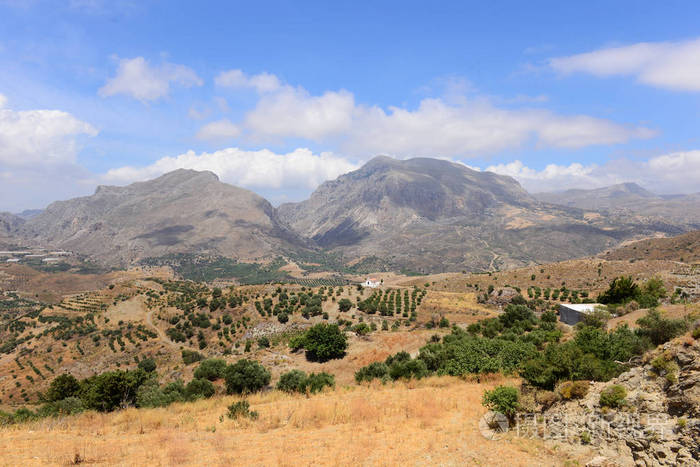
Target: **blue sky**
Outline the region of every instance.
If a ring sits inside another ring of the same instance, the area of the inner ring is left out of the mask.
[[[433,2],[214,2],[0,1],[0,211],[42,207],[54,200],[91,193],[97,184],[124,184],[153,177],[179,167],[214,170],[224,181],[252,189],[276,203],[303,198],[321,182],[355,168],[378,153],[397,157],[432,156],[458,161],[473,167],[514,176],[530,191],[543,191],[635,181],[656,192],[700,192],[700,2],[679,2]]]

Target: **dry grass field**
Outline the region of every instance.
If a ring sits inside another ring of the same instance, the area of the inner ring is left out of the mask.
[[[226,418],[227,406],[238,399],[233,397],[220,397],[187,404],[177,404],[164,409],[128,409],[110,414],[88,413],[60,419],[48,419],[23,425],[0,428],[1,465],[146,465],[150,466],[177,465],[478,465],[534,466],[575,464],[584,460],[567,457],[554,446],[545,447],[541,442],[507,437],[498,441],[487,440],[479,433],[478,422],[486,410],[480,405],[483,391],[500,384],[516,381],[494,376],[491,381],[478,383],[447,377],[435,377],[424,380],[381,385],[343,387],[313,396],[291,395],[275,391],[254,395],[249,398],[251,409],[260,413],[257,420]]]

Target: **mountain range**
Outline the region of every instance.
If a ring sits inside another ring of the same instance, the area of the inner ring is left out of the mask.
[[[379,156],[352,172],[321,184],[306,201],[284,204],[277,208],[255,193],[220,182],[214,173],[180,169],[152,180],[122,187],[100,186],[93,195],[50,204],[44,211],[21,216],[0,213],[0,245],[23,243],[61,248],[85,255],[101,263],[123,267],[174,254],[211,255],[247,261],[260,261],[280,256],[302,260],[330,254],[347,266],[365,263],[375,268],[429,272],[500,269],[543,262],[556,261],[598,253],[630,238],[681,233],[700,228],[699,194],[665,199],[630,183],[598,190],[572,190],[557,194],[530,195],[511,177],[473,170],[463,165],[431,158],[400,160]]]

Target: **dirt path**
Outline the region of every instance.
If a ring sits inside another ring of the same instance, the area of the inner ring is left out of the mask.
[[[174,342],[157,326],[153,323],[152,318],[153,310],[149,310],[145,315],[146,324],[153,328],[158,333],[159,339],[169,345],[170,347],[179,349],[180,344]]]

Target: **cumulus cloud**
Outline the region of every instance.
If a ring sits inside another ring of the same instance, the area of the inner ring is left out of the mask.
[[[164,157],[146,167],[123,167],[110,170],[102,177],[103,182],[121,184],[150,179],[180,168],[211,171],[217,174],[221,180],[235,185],[250,188],[275,189],[292,189],[303,188],[312,190],[325,181],[357,168],[357,166],[344,158],[328,153],[315,154],[307,149],[297,149],[287,154],[278,154],[268,150],[247,151],[236,148],[227,148],[216,152],[196,154],[192,151],[173,157]]]
[[[70,164],[76,162],[77,144],[76,137],[82,135],[95,136],[98,132],[93,126],[76,118],[69,113],[58,110],[38,110],[16,111],[4,107],[6,100],[4,96],[0,96],[0,166],[16,168],[27,167],[39,169],[44,166],[54,166],[58,164]]]
[[[352,129],[355,110],[355,104],[353,95],[347,91],[327,92],[319,96],[312,96],[305,89],[286,86],[279,92],[262,97],[255,108],[246,115],[244,123],[252,134],[253,139],[258,140],[272,139],[280,137],[301,138],[318,141],[347,132]]]
[[[121,59],[115,76],[107,80],[104,86],[100,88],[98,92],[100,96],[105,97],[121,94],[132,97],[143,102],[156,100],[169,95],[171,84],[175,84],[185,87],[200,86],[204,83],[193,70],[183,65],[169,63],[165,62],[156,66],[151,65],[143,56],[130,59]]]
[[[267,88],[253,107],[237,125],[243,131],[242,136],[255,143],[277,143],[281,140],[303,139],[328,145],[341,152],[359,157],[382,153],[403,157],[418,156],[451,157],[468,157],[533,144],[537,146],[574,149],[592,145],[620,144],[633,139],[653,137],[657,132],[647,128],[617,123],[609,120],[585,115],[563,115],[541,109],[523,107],[519,109],[501,108],[488,98],[470,98],[452,92],[448,98],[424,98],[415,109],[393,106],[386,109],[356,103],[354,95],[346,90],[328,91],[320,95],[313,95],[303,88],[282,84],[275,78],[275,85]],[[255,87],[252,83],[256,75],[250,78],[238,69],[220,74],[217,80],[222,85]]]
[[[700,180],[700,149],[691,151],[670,153],[654,157],[642,162],[623,159],[612,160],[602,165],[574,163],[567,165],[550,164],[541,170],[530,168],[519,160],[490,166],[484,170],[514,177],[528,190],[533,192],[556,191],[574,188],[597,188],[625,182],[635,182],[655,192],[665,194],[700,192],[697,180]]]
[[[622,143],[634,138],[647,138],[656,134],[650,129],[617,124],[608,120],[578,115],[561,115],[538,109],[502,109],[493,105],[487,100],[466,101],[456,104],[449,104],[440,99],[424,99],[415,111],[392,106],[388,112],[376,107],[360,110],[350,139],[344,144],[354,152],[386,152],[400,155],[467,156],[483,154],[521,146],[531,141],[540,146],[563,148],[578,148],[591,145]]]
[[[240,135],[241,131],[239,127],[231,122],[227,119],[221,119],[223,120],[213,121],[203,126],[196,135],[197,138],[204,141],[213,142],[219,142],[229,140]]]
[[[700,38],[675,42],[644,42],[625,46],[605,48],[580,54],[550,59],[549,64],[555,70],[565,74],[581,72],[601,77],[606,77],[619,75],[635,77],[638,82],[655,87],[679,91],[700,92]]]
[[[259,94],[276,91],[282,87],[280,80],[276,75],[265,72],[254,75],[247,75],[241,70],[235,69],[219,73],[215,78],[215,84],[222,87],[241,88],[250,88],[255,89]]]

